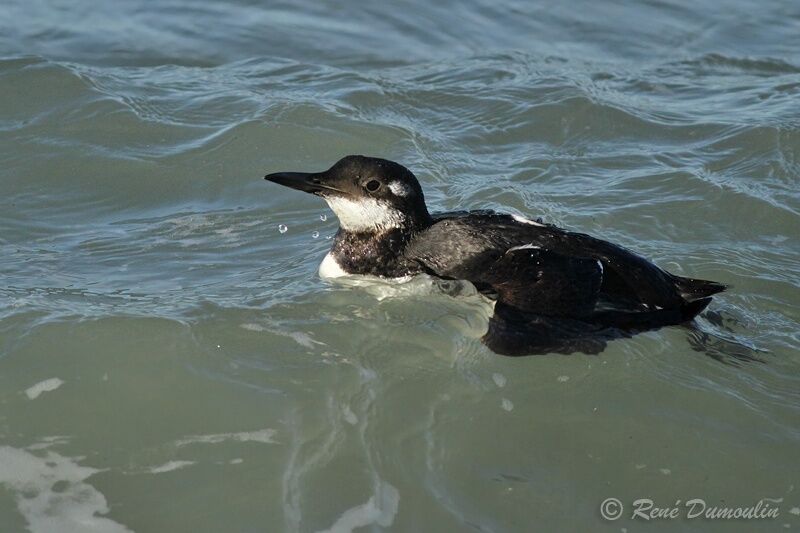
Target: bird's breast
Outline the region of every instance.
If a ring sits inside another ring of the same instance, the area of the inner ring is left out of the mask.
[[[332,253],[327,253],[319,267],[319,274],[321,278],[325,278],[327,279],[343,277],[349,275],[336,260]]]

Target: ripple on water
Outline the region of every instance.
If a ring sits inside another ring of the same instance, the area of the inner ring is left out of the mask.
[[[1,412],[0,482],[15,501],[1,523],[33,531],[84,526],[117,531],[177,523],[200,530],[253,529],[282,522],[285,529],[347,531],[358,528],[515,530],[534,516],[542,530],[584,530],[596,521],[597,496],[612,478],[623,492],[646,487],[662,502],[704,486],[707,496],[735,501],[785,492],[797,477],[798,333],[798,93],[795,16],[789,3],[739,2],[723,11],[697,3],[583,3],[578,5],[418,3],[401,16],[360,3],[266,6],[211,2],[143,8],[138,2],[89,5],[81,0],[60,7],[12,0],[0,24],[0,46],[7,56],[21,51],[42,56],[0,59],[0,153],[4,187],[0,205],[0,316]],[[338,225],[320,199],[265,184],[266,172],[320,170],[347,153],[375,154],[404,162],[420,177],[431,209],[496,208],[597,234],[642,252],[677,273],[732,283],[692,328],[670,328],[612,342],[600,357],[494,358],[478,340],[486,324],[487,306],[469,291],[424,279],[408,284],[341,287],[317,279],[316,270]]]

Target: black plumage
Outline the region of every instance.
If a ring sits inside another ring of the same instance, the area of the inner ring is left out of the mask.
[[[343,273],[381,276],[389,278],[425,273],[441,278],[471,281],[481,291],[496,299],[495,313],[484,340],[491,349],[504,354],[581,351],[594,353],[603,347],[606,338],[689,321],[707,306],[712,295],[727,288],[721,283],[675,276],[633,252],[615,244],[591,236],[505,214],[486,211],[429,214],[420,185],[412,173],[402,165],[386,160],[350,155],[321,173],[281,173],[268,175],[266,179],[326,198],[341,222],[330,254]]]

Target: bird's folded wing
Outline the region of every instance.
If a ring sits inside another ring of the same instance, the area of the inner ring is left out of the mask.
[[[494,262],[487,271],[481,274],[481,279],[470,280],[490,285],[498,296],[498,303],[512,307],[520,311],[548,316],[567,316],[575,318],[589,315],[595,308],[603,277],[603,266],[597,259],[568,256],[530,245],[525,245],[511,248]]]

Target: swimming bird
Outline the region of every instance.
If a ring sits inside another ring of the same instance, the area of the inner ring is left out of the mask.
[[[487,210],[429,213],[420,183],[411,171],[394,161],[350,154],[322,172],[283,172],[268,174],[266,180],[324,198],[337,217],[340,223],[331,248],[319,267],[319,274],[327,279],[357,274],[395,279],[424,273],[437,278],[470,281],[477,289],[495,301],[493,316],[483,340],[495,352],[510,355],[579,351],[595,353],[603,348],[607,339],[649,329],[689,322],[711,302],[710,296],[726,289],[725,284],[673,275],[626,248],[585,234],[569,231],[541,221]]]

